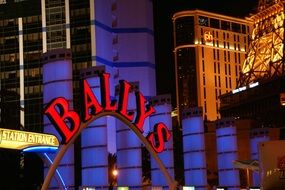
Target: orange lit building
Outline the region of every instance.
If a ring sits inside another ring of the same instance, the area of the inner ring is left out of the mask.
[[[249,40],[249,35],[251,32],[251,22],[247,20],[227,16],[198,10],[184,11],[176,13],[173,17],[174,37],[174,47],[176,82],[176,86],[177,106],[179,115],[181,115],[181,111],[185,108],[193,106],[199,106],[203,107],[204,120],[213,121],[220,118],[219,111],[219,102],[218,97],[222,94],[229,92],[236,87],[243,61],[244,62],[248,48]]]

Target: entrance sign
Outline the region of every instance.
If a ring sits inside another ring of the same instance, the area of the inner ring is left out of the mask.
[[[26,132],[27,131],[13,130],[0,128],[0,148],[4,148],[22,150],[31,147],[53,147],[58,148],[59,144],[57,137],[53,135],[40,133]]]
[[[49,184],[53,175],[54,175],[56,169],[68,148],[75,140],[77,137],[91,122],[104,116],[112,116],[118,119],[128,126],[132,130],[145,146],[156,162],[167,181],[170,190],[175,190],[177,186],[177,182],[171,177],[164,165],[156,153],[162,152],[164,149],[165,142],[170,141],[171,133],[163,122],[155,123],[154,130],[145,137],[143,134],[144,130],[143,127],[145,119],[155,112],[155,109],[150,105],[146,105],[146,100],[140,91],[135,93],[136,99],[136,113],[128,111],[127,104],[128,106],[129,91],[131,87],[131,84],[123,80],[120,81],[120,91],[118,100],[111,99],[110,94],[110,86],[109,82],[110,74],[106,73],[99,74],[100,82],[101,101],[99,101],[91,89],[87,81],[83,80],[82,84],[83,92],[82,104],[83,110],[82,119],[76,111],[70,110],[68,101],[62,97],[55,98],[44,108],[44,113],[53,124],[59,133],[62,139],[60,148],[54,159],[53,165],[50,167],[42,187],[42,190],[48,189]]]
[[[100,74],[101,92],[101,105],[98,100],[92,91],[87,81],[83,79],[83,108],[84,106],[83,115],[83,121],[86,122],[90,120],[93,116],[103,112],[116,112],[122,116],[127,120],[135,125],[138,130],[142,133],[144,132],[143,127],[145,119],[155,112],[154,108],[150,105],[145,106],[147,101],[141,92],[136,92],[136,103],[137,107],[136,118],[133,112],[128,112],[127,109],[130,85],[129,83],[124,80],[120,81],[120,90],[119,101],[115,100],[111,100],[110,93],[110,87],[109,82],[110,74],[106,73]],[[68,102],[64,97],[60,97],[51,101],[46,107],[44,112],[56,128],[62,138],[61,144],[67,144],[76,133],[79,129],[81,122],[79,115],[75,111],[67,109],[69,108]],[[147,139],[151,144],[154,150],[159,153],[164,150],[164,143],[168,141],[171,137],[171,133],[163,123],[157,123],[154,127],[154,131],[148,134]]]

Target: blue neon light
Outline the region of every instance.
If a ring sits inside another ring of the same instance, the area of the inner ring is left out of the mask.
[[[65,190],[67,190],[66,186],[62,177],[57,169],[56,168],[56,172],[59,177],[64,189]],[[44,155],[48,160],[51,164],[52,166],[53,162],[45,152]]]
[[[155,64],[148,62],[140,61],[142,62],[112,62],[105,59],[99,56],[96,56],[92,57],[92,60],[95,60],[104,64],[105,65],[111,66],[114,67],[148,67],[154,69],[155,69]]]
[[[46,146],[37,146],[35,147],[29,147],[22,150],[24,152],[35,152],[40,153],[45,152],[52,153],[57,151],[58,147]]]
[[[106,31],[113,33],[146,33],[152,35],[154,35],[154,33],[152,29],[146,28],[112,28],[102,23],[97,20],[91,20],[91,24],[99,27],[105,30]]]

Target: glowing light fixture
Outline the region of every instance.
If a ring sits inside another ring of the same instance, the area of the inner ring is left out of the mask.
[[[116,169],[115,168],[112,172],[113,176],[117,176],[118,174],[118,170]]]
[[[24,152],[39,152],[37,153],[41,152],[41,153],[43,152],[48,153],[46,152],[50,153],[53,153],[57,151],[58,149],[58,147],[44,146],[37,146],[35,147],[29,147],[22,150]]]
[[[251,84],[250,83],[249,88],[253,88],[259,85],[259,82],[256,82]]]
[[[118,187],[117,190],[129,190],[129,187]]]
[[[195,190],[195,187],[193,186],[183,186],[182,190]]]
[[[233,94],[246,90],[247,88],[248,87],[244,86],[242,87],[241,87],[232,91]]]

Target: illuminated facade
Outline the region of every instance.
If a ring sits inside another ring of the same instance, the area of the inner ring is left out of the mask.
[[[72,56],[73,100],[75,109],[79,109],[79,88],[80,70],[96,66],[104,66],[106,72],[111,73],[111,96],[115,98],[115,87],[121,79],[140,84],[140,91],[147,97],[156,96],[155,71],[153,34],[152,1],[146,0],[139,1],[127,0],[85,0],[81,1],[75,0],[31,0],[27,1],[0,1],[0,10],[1,14],[0,23],[0,90],[16,94],[16,96],[2,98],[1,101],[5,100],[10,104],[19,104],[21,108],[17,117],[25,130],[43,132],[43,121],[42,110],[44,106],[43,97],[43,74],[41,54],[52,50],[62,48],[70,49]],[[108,126],[108,151],[114,153],[116,141],[116,129]],[[75,169],[81,168],[81,157],[75,154]],[[73,186],[80,186],[82,181],[75,173]],[[107,118],[108,122],[111,126],[116,122],[113,118]],[[148,119],[145,126],[148,130]]]
[[[142,91],[148,96],[155,95],[156,88],[154,83],[150,81],[155,81],[155,73],[152,16],[152,3],[149,1],[143,1],[138,4],[131,1],[98,1],[95,6],[93,1],[87,1],[65,0],[57,1],[47,0],[37,1],[8,2],[0,5],[1,13],[1,18],[0,22],[1,30],[0,42],[1,46],[1,90],[13,91],[20,95],[21,108],[28,106],[25,110],[21,112],[21,123],[31,130],[37,131],[42,122],[40,115],[40,111],[42,108],[42,72],[40,60],[41,53],[54,49],[61,48],[70,48],[72,52],[73,72],[74,78],[79,80],[79,70],[85,68],[97,65],[105,65],[117,79],[125,78],[132,82],[133,80],[149,84],[142,86]],[[132,7],[134,15],[132,19],[127,12],[128,7]],[[73,88],[77,88],[79,82],[75,80]],[[20,10],[16,12],[10,11],[16,8]],[[136,75],[132,75],[131,72],[136,72]]]
[[[220,111],[221,115],[227,117],[229,116],[255,119],[266,126],[273,126],[280,127],[284,125],[284,116],[285,111],[284,107],[285,103],[284,95],[285,91],[284,86],[284,60],[283,56],[284,46],[284,1],[266,1],[260,0],[257,13],[253,14],[248,20],[253,22],[253,29],[251,35],[251,41],[248,54],[244,62],[238,84],[238,88],[221,96],[221,107]],[[283,138],[285,137],[284,132],[281,132]]]
[[[176,75],[176,87],[177,105],[180,117],[183,109],[194,106],[198,106],[203,107],[203,115],[206,120],[214,121],[220,117],[219,112],[219,103],[218,96],[230,91],[236,87],[242,64],[245,58],[249,42],[248,35],[251,30],[251,22],[245,20],[198,10],[193,11],[185,11],[176,13],[173,17],[174,35],[174,48]]]
[[[251,36],[250,50],[244,63],[242,69],[242,74],[240,78],[238,86],[244,86],[259,81],[270,80],[277,77],[284,76],[284,60],[283,56],[284,46],[284,1],[259,1],[258,13],[255,14],[248,19],[249,20],[254,23],[253,30]]]

